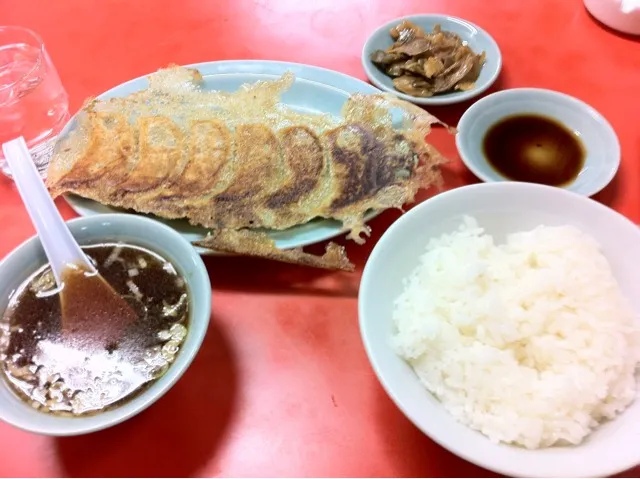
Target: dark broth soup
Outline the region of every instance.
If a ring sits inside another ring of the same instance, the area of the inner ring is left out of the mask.
[[[92,349],[80,348],[71,337],[62,334],[60,299],[50,267],[45,265],[28,278],[11,296],[8,308],[0,322],[0,360],[3,376],[17,395],[37,409],[46,412],[65,415],[80,415],[96,413],[120,405],[143,391],[164,373],[174,361],[187,333],[189,306],[187,286],[172,264],[151,251],[127,244],[104,243],[83,248],[102,276],[136,311],[138,320],[128,325],[117,342],[101,345],[94,345]]]

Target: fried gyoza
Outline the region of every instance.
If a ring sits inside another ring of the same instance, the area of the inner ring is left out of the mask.
[[[234,93],[208,91],[201,88],[202,76],[195,70],[173,66],[149,76],[149,88],[126,97],[89,101],[79,115],[75,130],[59,143],[48,173],[48,185],[53,196],[69,192],[105,204],[171,219],[186,218],[193,224],[213,229],[216,234],[198,244],[244,254],[252,254],[275,257],[291,261],[304,256],[283,255],[259,233],[251,231],[239,235],[230,233],[237,230],[286,229],[318,217],[338,219],[350,232],[349,237],[361,244],[369,230],[363,221],[366,211],[400,206],[413,200],[418,189],[434,183],[438,178],[436,167],[443,158],[423,139],[436,119],[417,107],[384,95],[354,95],[345,103],[342,119],[322,114],[299,113],[280,103],[280,95],[292,85],[294,78],[290,72],[273,81],[264,81],[242,87]],[[337,260],[338,250],[332,250],[326,266],[349,270],[348,262]],[[403,114],[404,126],[400,129],[393,128],[391,111],[395,107]],[[254,249],[239,246],[242,239]]]

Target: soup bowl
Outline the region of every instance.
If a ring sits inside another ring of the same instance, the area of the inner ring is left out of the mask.
[[[21,429],[40,434],[55,436],[68,436],[88,433],[107,428],[127,420],[151,405],[170,389],[187,369],[198,351],[208,328],[211,308],[211,292],[209,278],[204,264],[192,245],[173,229],[155,220],[131,214],[107,214],[97,216],[78,218],[66,223],[81,246],[106,242],[121,242],[146,248],[158,254],[173,264],[177,271],[185,280],[189,296],[189,322],[188,333],[175,360],[163,375],[142,392],[117,407],[91,415],[68,417],[39,411],[29,405],[12,391],[4,378],[0,379],[0,419]],[[24,242],[0,262],[0,310],[4,315],[11,294],[40,267],[48,262],[38,236],[34,236]]]

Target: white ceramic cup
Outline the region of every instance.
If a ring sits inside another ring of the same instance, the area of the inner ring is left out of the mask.
[[[635,35],[640,35],[640,0],[584,0],[585,7],[594,17],[605,25],[620,32]]]

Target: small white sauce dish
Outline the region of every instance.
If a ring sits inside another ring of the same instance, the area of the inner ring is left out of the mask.
[[[483,141],[488,130],[502,120],[511,116],[532,114],[546,117],[556,121],[577,134],[585,149],[584,165],[577,178],[562,188],[587,196],[592,196],[609,184],[617,172],[620,162],[620,145],[615,131],[606,119],[597,111],[587,104],[571,96],[550,90],[529,88],[519,88],[497,92],[480,99],[465,112],[458,123],[456,141],[458,151],[463,162],[477,177],[486,182],[509,181],[489,164],[483,152]]]
[[[68,436],[84,434],[104,429],[127,420],[151,405],[169,390],[188,368],[200,348],[208,327],[211,311],[211,291],[209,278],[204,263],[191,244],[171,228],[157,221],[137,215],[123,214],[106,214],[74,219],[67,223],[72,233],[81,245],[120,241],[144,247],[159,254],[172,263],[178,272],[186,281],[190,297],[190,316],[187,336],[176,359],[167,372],[142,393],[118,407],[91,416],[65,417],[52,415],[38,411],[19,398],[9,387],[4,378],[0,378],[0,419],[19,428],[39,434],[55,436]],[[0,312],[4,315],[10,294],[37,269],[48,262],[38,237],[34,236],[20,245],[0,262]]]
[[[459,423],[422,384],[410,366],[395,353],[392,344],[394,302],[403,290],[403,280],[413,271],[429,240],[454,231],[466,215],[472,216],[500,245],[510,233],[530,230],[541,225],[551,226],[572,225],[594,238],[600,245],[624,294],[636,314],[640,318],[640,296],[636,293],[640,288],[640,229],[630,221],[613,210],[587,197],[558,188],[528,183],[502,182],[471,185],[444,192],[416,206],[401,217],[385,232],[374,248],[366,264],[360,285],[358,303],[360,332],[370,362],[383,387],[398,407],[420,430],[442,446],[461,457],[480,466],[508,476],[525,477],[606,477],[640,464],[640,397],[614,420],[601,425],[577,447],[555,447],[533,450],[494,443],[485,436]]]
[[[496,80],[500,73],[502,65],[502,58],[500,50],[494,39],[485,31],[479,27],[465,20],[447,15],[435,14],[427,14],[402,17],[391,21],[383,25],[373,32],[364,44],[361,59],[363,67],[369,79],[374,85],[382,90],[392,93],[400,98],[419,105],[446,105],[462,102],[478,96],[489,88]],[[416,97],[402,93],[395,89],[391,78],[379,69],[371,60],[371,54],[377,50],[384,50],[391,46],[394,42],[389,32],[391,28],[402,22],[407,20],[429,32],[439,23],[443,31],[453,32],[466,42],[475,53],[480,54],[483,50],[486,54],[486,60],[474,88],[467,91],[459,91],[440,94],[425,98]]]

